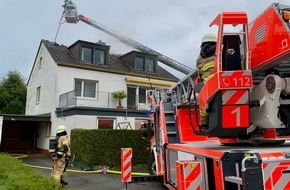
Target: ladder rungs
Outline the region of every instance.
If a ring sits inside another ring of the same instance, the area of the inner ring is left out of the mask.
[[[243,179],[235,176],[226,176],[225,178],[225,182],[226,181],[237,184],[242,185],[243,185],[242,180]]]

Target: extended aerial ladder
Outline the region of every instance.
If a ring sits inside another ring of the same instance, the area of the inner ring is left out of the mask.
[[[78,15],[76,5],[70,0],[65,0],[63,15],[64,16],[67,23],[76,23],[80,21],[81,21],[105,33],[116,38],[125,44],[138,50],[142,52],[158,56],[158,61],[184,74],[189,74],[192,70],[191,68],[168,57],[152,49],[121,34],[97,22],[83,15]]]

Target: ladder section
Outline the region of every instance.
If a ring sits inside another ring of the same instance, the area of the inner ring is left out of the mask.
[[[164,102],[164,111],[166,122],[167,135],[168,139],[168,143],[179,143],[179,136],[178,136],[176,123],[174,109],[172,102]]]

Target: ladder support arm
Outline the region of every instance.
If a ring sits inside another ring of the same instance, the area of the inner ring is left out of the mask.
[[[192,70],[191,68],[168,57],[146,46],[127,37],[117,32],[112,30],[101,24],[89,18],[82,15],[79,15],[79,20],[80,20],[89,25],[107,34],[116,38],[127,45],[128,45],[142,52],[151,54],[159,56],[158,57],[158,61],[170,67],[175,69],[180,72],[185,74],[189,74]]]

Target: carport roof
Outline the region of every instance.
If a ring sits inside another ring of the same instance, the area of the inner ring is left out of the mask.
[[[36,115],[24,115],[8,114],[0,114],[0,116],[3,116],[3,120],[4,120],[8,121],[6,120],[19,121],[50,121],[51,116],[49,112],[48,114]]]

